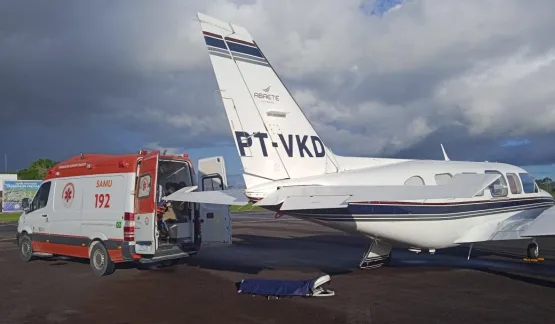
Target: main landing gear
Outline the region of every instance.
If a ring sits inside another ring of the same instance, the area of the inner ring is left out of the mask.
[[[386,265],[390,262],[391,256],[392,245],[385,242],[374,239],[370,245],[368,251],[364,254],[359,266],[360,269],[368,269],[377,268]]]
[[[543,261],[544,259],[540,257],[539,256],[539,244],[534,240],[528,244],[526,251],[526,255],[527,257],[523,260],[530,262],[534,262]]]
[[[527,251],[526,249],[527,254],[527,258],[532,259],[537,259],[539,256],[539,246],[537,242],[533,241],[527,247]]]

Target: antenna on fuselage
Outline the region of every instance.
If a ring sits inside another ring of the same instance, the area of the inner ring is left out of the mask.
[[[446,152],[442,143],[440,143],[444,158],[445,161],[450,161],[449,157],[448,157]]]

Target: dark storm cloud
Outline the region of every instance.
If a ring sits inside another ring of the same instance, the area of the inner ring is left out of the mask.
[[[217,109],[214,98],[199,94],[199,88],[217,88],[212,74],[207,76],[207,57],[201,74],[197,68],[166,67],[164,57],[168,52],[164,47],[156,48],[158,41],[173,37],[180,32],[182,22],[177,13],[171,14],[172,8],[178,7],[175,2],[160,7],[151,2],[97,1],[87,2],[65,1],[2,1],[0,5],[0,133],[2,140],[1,150],[9,152],[13,159],[28,160],[39,154],[66,156],[66,151],[96,150],[106,152],[134,151],[139,145],[155,140],[167,145],[207,145],[211,141],[205,136],[212,130],[208,121],[191,132],[184,128],[194,119]],[[211,118],[214,130],[219,127],[224,118]],[[35,151],[22,154],[15,153],[18,147],[27,147]],[[17,139],[9,139],[9,134],[26,129]],[[117,140],[123,137],[132,145],[120,145]],[[187,40],[182,39],[177,46],[185,47]],[[170,30],[172,35],[163,34]]]
[[[0,149],[27,162],[39,152],[61,157],[81,151],[116,152],[134,150],[147,144],[168,147],[201,147],[229,143],[231,136],[216,83],[195,17],[197,10],[248,26],[271,61],[331,147],[342,149],[345,154],[427,157],[430,151],[439,153],[439,139],[450,149],[457,145],[457,153],[469,159],[502,159],[535,163],[555,160],[555,152],[540,146],[553,139],[555,115],[549,113],[555,94],[548,86],[555,75],[552,51],[555,46],[551,34],[555,24],[551,18],[555,2],[541,1],[528,4],[517,1],[478,4],[466,1],[453,1],[448,4],[422,0],[408,3],[405,7],[380,20],[358,13],[358,0],[322,0],[317,8],[313,2],[229,1],[210,2],[174,1],[0,1]],[[522,158],[518,149],[499,147],[502,140],[516,136],[533,140]],[[527,49],[527,55],[516,55],[523,49]]]

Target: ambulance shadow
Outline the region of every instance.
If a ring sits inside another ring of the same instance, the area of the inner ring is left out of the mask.
[[[58,267],[62,266],[66,266],[70,264],[76,264],[89,265],[91,260],[87,259],[65,256],[52,256],[50,257],[46,256],[39,259],[45,262],[49,262],[49,266]],[[167,266],[161,263],[157,264],[143,264],[131,262],[127,262],[123,263],[116,263],[116,270],[124,269],[152,270],[150,269],[161,268]]]

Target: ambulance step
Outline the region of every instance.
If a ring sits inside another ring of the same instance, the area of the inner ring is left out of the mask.
[[[176,259],[188,257],[197,253],[194,244],[185,244],[181,245],[169,244],[165,244],[160,246],[154,255],[144,255],[138,262],[145,263],[149,263],[158,262],[166,260]]]

